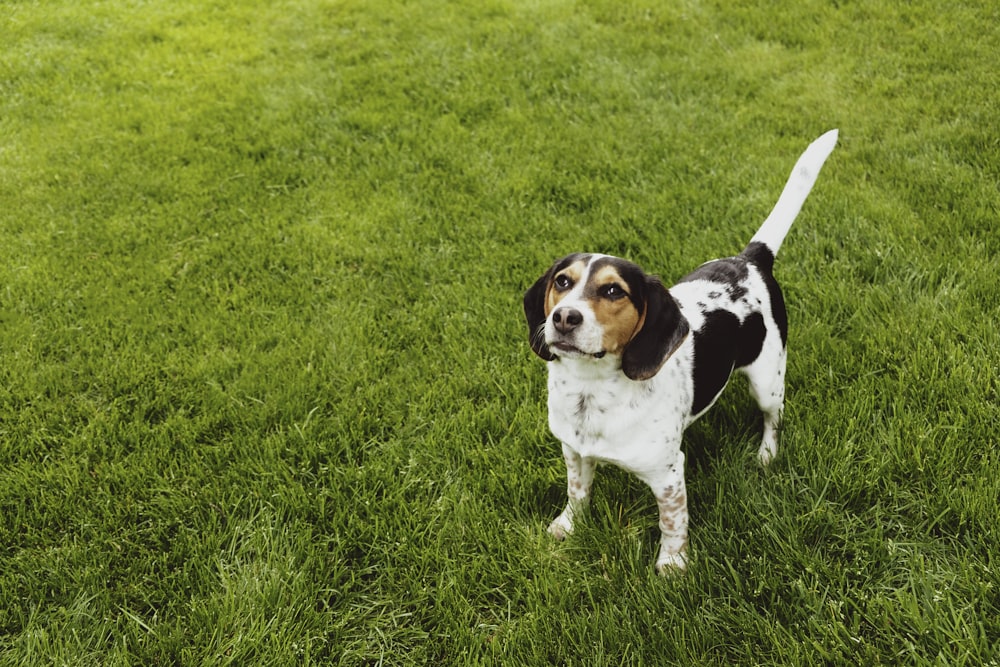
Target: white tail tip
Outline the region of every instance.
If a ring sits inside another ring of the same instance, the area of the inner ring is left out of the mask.
[[[839,136],[839,129],[832,129],[822,135],[811,143],[804,154],[808,155],[815,150],[818,158],[821,154],[820,161],[822,163],[835,147]]]
[[[839,134],[838,128],[825,133],[811,143],[798,159],[780,196],[772,211],[750,242],[764,243],[775,256],[812,188],[824,163],[836,145]]]

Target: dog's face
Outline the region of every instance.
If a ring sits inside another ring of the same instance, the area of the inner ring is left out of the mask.
[[[645,312],[643,292],[645,277],[637,267],[617,258],[582,255],[572,255],[555,264],[551,277],[546,282],[543,308],[545,316],[544,333],[546,344],[564,355],[588,355],[600,357],[606,354],[620,354],[639,328]]]
[[[688,325],[668,291],[656,277],[646,275],[637,265],[622,259],[604,255],[572,254],[557,261],[525,294],[524,306],[532,349],[545,360],[564,358],[600,359],[608,355],[621,359],[622,369],[628,377],[638,380],[647,379],[655,374],[688,333]]]

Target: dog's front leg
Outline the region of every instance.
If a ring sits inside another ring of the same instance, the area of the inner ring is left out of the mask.
[[[550,524],[548,531],[557,539],[563,539],[572,532],[574,518],[588,505],[591,487],[596,469],[596,462],[592,459],[583,457],[564,443],[562,447],[567,471],[567,490],[568,500],[564,511]]]
[[[643,475],[643,479],[649,484],[655,496],[659,512],[659,527],[661,532],[660,547],[656,563],[656,569],[661,575],[686,569],[687,560],[688,524],[687,499],[683,467],[684,458],[682,453],[677,462],[653,473]]]

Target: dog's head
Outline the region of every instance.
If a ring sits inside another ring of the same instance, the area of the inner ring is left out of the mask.
[[[571,254],[555,262],[549,269],[525,294],[524,305],[531,347],[539,356],[548,361],[563,357],[600,359],[608,355],[620,358],[623,372],[632,380],[645,380],[655,375],[688,334],[689,326],[672,297],[657,277],[645,274],[637,265],[619,258],[594,254]]]

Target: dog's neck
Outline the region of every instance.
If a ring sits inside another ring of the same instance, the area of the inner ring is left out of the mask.
[[[571,356],[559,357],[552,361],[548,362],[549,374],[580,382],[605,382],[618,379],[627,380],[621,369],[621,359],[619,355],[606,354],[600,357],[592,356]]]

